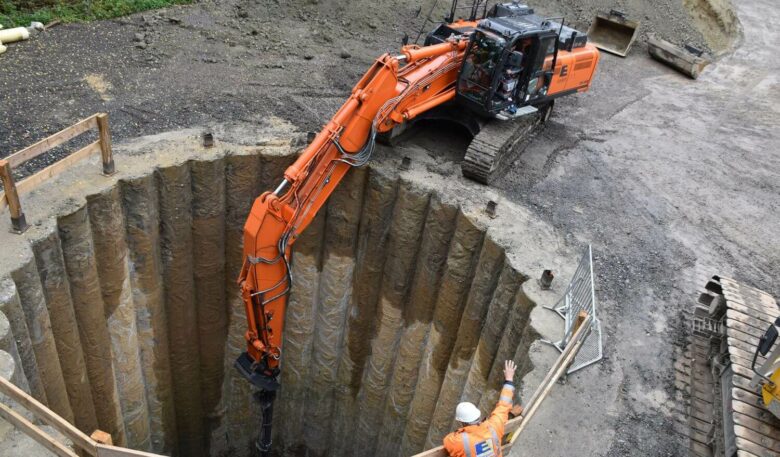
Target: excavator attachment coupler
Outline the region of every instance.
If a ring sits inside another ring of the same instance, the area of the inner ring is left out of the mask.
[[[628,19],[624,13],[613,10],[608,14],[599,13],[594,19],[588,32],[588,41],[600,49],[623,57],[627,55],[638,34],[639,22]]]
[[[279,384],[277,379],[278,369],[270,370],[266,369],[263,363],[256,363],[245,351],[235,361],[234,366],[250,383],[260,390],[272,392],[278,390]]]

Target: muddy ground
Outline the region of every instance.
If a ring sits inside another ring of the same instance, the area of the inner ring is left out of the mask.
[[[582,26],[596,9],[619,8],[644,21],[643,34],[650,31],[677,42],[689,42],[722,53],[733,42],[742,43],[735,53],[727,53],[695,83],[646,58],[641,41],[626,60],[604,54],[592,92],[558,102],[551,123],[496,184],[504,197],[526,205],[563,232],[574,247],[592,243],[596,257],[597,291],[605,334],[605,361],[573,376],[566,387],[556,389],[524,437],[523,455],[544,456],[601,455],[684,455],[681,438],[673,432],[672,354],[680,335],[679,318],[709,274],[728,275],[780,297],[780,244],[776,239],[780,222],[780,161],[776,149],[780,119],[780,60],[772,50],[779,34],[770,28],[780,17],[771,0],[740,1],[736,11],[744,30],[744,40],[724,1],[684,0],[696,11],[692,20],[682,3],[673,0],[546,2],[545,9],[562,11]],[[344,2],[310,0],[290,2],[207,2],[100,23],[60,26],[28,42],[11,46],[0,62],[0,155],[5,155],[97,111],[109,111],[115,140],[177,128],[227,123],[251,125],[272,114],[290,120],[302,130],[315,130],[340,105],[354,82],[377,55],[396,48],[403,34],[420,26],[416,1]],[[428,128],[410,141],[440,154],[436,128]],[[448,152],[455,160],[466,140],[448,138]],[[442,166],[443,172],[458,172],[455,166]]]

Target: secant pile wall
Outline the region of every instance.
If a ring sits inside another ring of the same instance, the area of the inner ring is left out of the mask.
[[[526,278],[507,263],[505,253],[479,224],[467,217],[455,206],[443,202],[440,195],[374,169],[353,170],[330,200],[327,211],[309,230],[295,249],[294,272],[296,282],[287,316],[293,320],[286,332],[284,364],[278,414],[277,442],[287,455],[409,455],[438,443],[451,428],[454,405],[464,397],[490,408],[497,398],[502,361],[513,357],[524,336],[532,342],[535,334],[527,324],[532,304],[519,286]]]
[[[183,456],[248,455],[259,422],[248,385],[231,366],[243,347],[244,315],[235,280],[241,264],[241,228],[254,197],[274,186],[295,154],[289,140],[265,141],[263,146],[228,145],[204,151],[187,133],[143,141],[125,159],[122,175],[109,180],[79,169],[61,179],[60,192],[28,196],[28,218],[39,224],[21,237],[10,238],[0,285],[0,309],[7,317],[16,347],[0,347],[15,356],[25,375],[19,381],[37,398],[88,433],[97,427],[111,433],[116,443],[133,448]],[[277,403],[275,442],[279,455],[405,456],[437,444],[451,427],[455,404],[465,398],[488,410],[497,399],[502,360],[513,357],[525,372],[530,369],[526,352],[538,335],[528,321],[533,304],[528,295],[528,276],[517,265],[541,267],[545,259],[537,244],[549,243],[547,230],[521,210],[491,223],[500,228],[488,230],[487,219],[470,207],[468,191],[455,191],[409,173],[400,177],[391,164],[377,163],[373,168],[353,169],[294,249],[294,289],[289,302],[283,361],[282,389]]]

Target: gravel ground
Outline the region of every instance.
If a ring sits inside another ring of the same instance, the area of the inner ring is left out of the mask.
[[[729,275],[780,296],[780,249],[774,240],[778,221],[780,163],[771,145],[778,144],[778,57],[771,52],[779,36],[766,25],[780,22],[771,0],[748,0],[737,5],[746,34],[743,47],[709,69],[698,81],[689,81],[646,57],[641,41],[626,60],[605,54],[592,92],[558,102],[552,122],[496,185],[505,196],[528,206],[565,233],[570,244],[594,243],[601,314],[606,332],[606,361],[572,376],[567,387],[556,389],[524,438],[523,455],[545,456],[600,455],[684,455],[680,438],[672,432],[672,354],[680,334],[679,315],[695,298],[695,292],[709,274]],[[207,2],[100,23],[59,26],[25,43],[12,45],[0,61],[0,156],[8,154],[99,110],[109,112],[115,141],[177,128],[227,123],[251,125],[271,115],[287,119],[304,131],[317,129],[342,102],[351,87],[378,54],[396,48],[402,35],[421,25],[415,14],[418,3],[410,0],[339,2],[334,0],[278,2]],[[703,34],[692,26],[682,3],[671,0],[559,1],[544,3],[543,14],[564,13],[582,27],[597,9],[617,8],[643,21],[643,33],[651,31],[673,41],[691,43],[721,51],[739,35],[737,25],[723,31],[730,37],[716,40],[718,19],[698,19]],[[45,156],[32,170],[52,160]]]
[[[397,49],[404,32],[414,38],[432,4],[437,5],[431,17],[442,18],[450,2],[438,0],[394,0],[381,2],[321,0],[274,1],[264,0],[203,1],[195,5],[171,8],[110,21],[57,26],[27,42],[12,45],[0,61],[0,158],[5,156],[96,112],[109,112],[115,140],[174,129],[229,121],[254,123],[272,114],[289,120],[304,130],[315,130],[335,111],[366,68],[381,53]],[[640,32],[653,31],[673,41],[705,45],[701,35],[691,24],[684,7],[673,0],[622,0],[617,8],[644,22]],[[610,0],[557,0],[539,3],[541,14],[562,15],[586,31],[593,13],[615,7]],[[27,164],[24,174],[43,167],[67,152],[60,150]]]
[[[400,10],[389,13],[391,26],[380,25],[381,15],[367,15],[358,8],[332,2],[297,8],[295,2],[251,1],[206,2],[136,15],[118,20],[58,26],[27,41],[11,46],[0,62],[0,157],[9,154],[98,111],[108,112],[115,140],[174,129],[228,121],[254,123],[271,115],[293,120],[301,129],[317,129],[340,104],[355,81],[376,56],[399,45],[403,30],[411,30],[414,8],[399,1]],[[52,156],[28,164],[28,172],[52,161]]]
[[[774,145],[780,140],[780,95],[777,76],[780,61],[769,45],[779,36],[769,25],[780,18],[771,0],[752,0],[735,5],[745,31],[742,47],[709,68],[694,82],[636,54],[624,60],[605,54],[596,83],[590,93],[558,103],[553,120],[537,141],[525,151],[497,186],[514,198],[535,208],[540,215],[568,234],[573,243],[593,243],[601,317],[605,330],[605,362],[571,376],[570,386],[556,390],[524,437],[531,447],[523,455],[569,456],[573,455],[642,456],[687,455],[680,436],[674,431],[673,355],[682,334],[680,314],[690,310],[706,280],[713,275],[729,276],[780,297],[780,245],[776,242],[780,211],[780,158]]]

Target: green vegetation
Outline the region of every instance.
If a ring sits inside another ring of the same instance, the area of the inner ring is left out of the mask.
[[[31,21],[37,21],[45,24],[57,19],[63,22],[79,22],[113,18],[147,10],[160,8],[176,4],[183,4],[190,3],[194,0],[31,0],[0,0],[0,23],[6,28],[17,26],[28,26]]]

